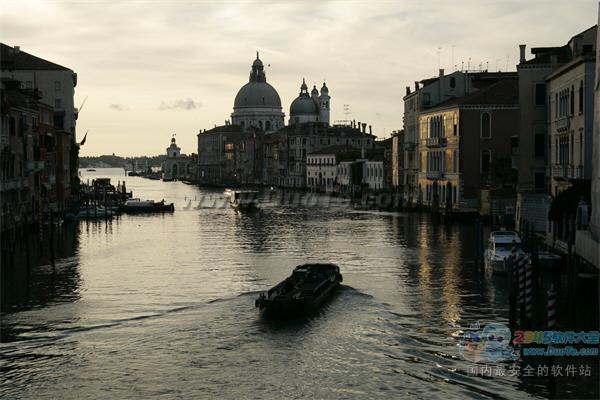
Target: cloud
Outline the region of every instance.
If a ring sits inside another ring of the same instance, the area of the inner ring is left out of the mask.
[[[169,102],[161,101],[159,108],[161,110],[168,110],[177,109],[190,110],[201,107],[201,103],[197,102],[190,98],[185,99],[179,99]]]
[[[129,110],[129,106],[123,104],[111,103],[109,106],[109,108],[114,109],[118,111],[127,111]]]

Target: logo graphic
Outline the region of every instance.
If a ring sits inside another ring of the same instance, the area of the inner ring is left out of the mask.
[[[488,324],[482,330],[479,323],[471,325],[469,330],[463,334],[461,341],[458,346],[460,354],[467,360],[474,362],[485,362],[514,361],[520,357],[511,346],[511,332],[509,328],[503,324],[495,323]]]

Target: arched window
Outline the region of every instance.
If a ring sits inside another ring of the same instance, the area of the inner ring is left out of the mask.
[[[266,128],[265,128],[267,131],[271,129],[271,123],[270,121],[266,121],[265,126],[266,124]]]
[[[491,138],[491,117],[490,113],[486,112],[485,112],[481,114],[481,133],[480,137],[483,138]]]

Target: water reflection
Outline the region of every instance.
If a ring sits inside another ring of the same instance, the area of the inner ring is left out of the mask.
[[[17,236],[11,233],[4,236],[2,242],[2,312],[13,312],[46,306],[52,303],[74,301],[80,298],[81,279],[78,265],[79,261],[78,252],[80,236],[80,230],[78,225],[63,225],[51,236],[47,230],[41,233],[33,232]],[[54,250],[50,250],[50,246],[54,246]]]
[[[261,209],[254,213],[238,213],[229,207],[207,208],[185,207],[189,199],[211,197],[214,204],[222,197],[221,191],[201,189],[177,182],[166,183],[128,177],[127,186],[138,196],[175,202],[177,209],[172,215],[126,216],[107,222],[79,224],[63,230],[54,270],[48,258],[47,240],[12,243],[10,262],[21,265],[20,270],[3,269],[1,354],[6,367],[2,379],[11,379],[1,397],[11,398],[102,397],[109,389],[113,398],[187,397],[194,398],[302,397],[307,398],[334,398],[423,397],[462,398],[504,396],[508,398],[547,397],[550,391],[544,382],[508,377],[490,379],[467,374],[471,364],[457,353],[460,331],[476,321],[507,323],[506,280],[481,273],[473,264],[474,227],[468,223],[442,224],[423,214],[387,213],[356,211],[340,203],[328,207],[295,204],[261,192]],[[312,261],[331,261],[341,266],[345,284],[323,311],[303,320],[282,323],[262,320],[253,305],[256,294],[288,276],[295,265]],[[573,303],[559,298],[559,316],[562,326],[597,327],[597,301],[573,292]],[[564,385],[556,390],[562,395],[598,394],[589,381],[586,385]],[[544,314],[544,298],[536,302],[536,313]],[[547,285],[541,275],[538,285]]]

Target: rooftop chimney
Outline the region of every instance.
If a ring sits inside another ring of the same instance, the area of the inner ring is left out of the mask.
[[[366,133],[366,129],[367,123],[362,123],[362,133]]]
[[[526,46],[525,44],[521,44],[519,45],[520,53],[520,63],[524,63],[526,61],[525,52]]]
[[[444,76],[444,70],[445,69],[441,68],[439,70],[439,76],[440,78]]]
[[[372,127],[373,126],[369,125],[369,134],[372,134]]]
[[[410,86],[406,86],[406,95],[410,95],[411,91]]]
[[[14,51],[15,53],[19,53],[20,51],[20,46],[14,46]]]
[[[417,81],[413,82],[415,83],[415,91],[418,91],[419,89],[419,82]]]

